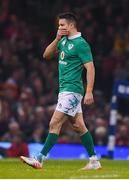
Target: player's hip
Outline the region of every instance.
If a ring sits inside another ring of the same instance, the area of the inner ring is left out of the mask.
[[[66,85],[64,84],[60,84],[59,89],[59,93],[65,93],[63,92],[72,93],[70,92],[80,94],[82,97],[84,94],[84,90],[83,85],[71,84]]]

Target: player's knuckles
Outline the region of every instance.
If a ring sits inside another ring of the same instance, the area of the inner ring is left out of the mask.
[[[90,104],[90,99],[88,97],[86,100],[87,105],[89,102]]]
[[[90,105],[92,102],[89,98],[86,102],[87,105]]]

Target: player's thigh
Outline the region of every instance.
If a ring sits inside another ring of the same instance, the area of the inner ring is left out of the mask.
[[[56,129],[57,125],[59,127],[60,125],[61,127],[63,123],[68,119],[68,115],[64,114],[63,112],[55,111],[51,119],[50,123],[50,127],[53,127],[53,125]]]
[[[78,113],[74,116],[76,117],[71,118],[71,120],[70,121],[74,130],[81,134],[85,133],[87,130],[86,126],[84,122],[83,115],[82,113]]]

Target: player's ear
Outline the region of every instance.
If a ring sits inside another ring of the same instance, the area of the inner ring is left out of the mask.
[[[71,21],[70,26],[72,29],[74,26],[74,25]]]

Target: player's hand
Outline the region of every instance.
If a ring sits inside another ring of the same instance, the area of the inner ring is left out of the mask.
[[[66,35],[64,36],[68,35],[68,31],[65,29],[58,29],[56,39],[60,40],[62,37],[62,36]]]
[[[90,105],[94,103],[94,100],[92,92],[87,92],[84,97],[84,104],[86,105]]]

